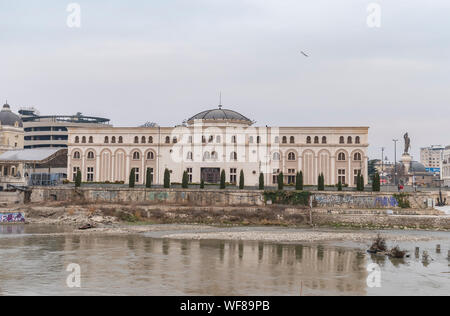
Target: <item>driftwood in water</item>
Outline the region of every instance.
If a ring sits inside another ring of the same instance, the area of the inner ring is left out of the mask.
[[[87,230],[95,228],[95,225],[89,223],[84,225],[80,227],[79,226],[79,230]]]

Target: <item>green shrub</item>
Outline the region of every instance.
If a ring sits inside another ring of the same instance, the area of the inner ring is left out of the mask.
[[[245,183],[244,172],[242,169],[240,173],[239,185],[239,189],[242,190],[245,188]]]
[[[321,173],[318,178],[318,191],[324,191],[325,189],[325,182],[323,173]]]
[[[296,180],[296,190],[301,191],[304,189],[303,180],[303,175],[302,171],[301,171],[297,173]]]
[[[222,170],[221,174],[220,185],[220,189],[225,189],[226,187],[226,177],[225,170]]]
[[[411,208],[411,206],[408,198],[409,196],[409,194],[404,193],[400,193],[398,194],[394,194],[393,196],[397,201],[399,207],[402,208]]]
[[[343,188],[342,183],[340,180],[337,185],[337,190],[339,191],[343,191]]]
[[[151,188],[152,184],[151,176],[151,172],[150,169],[147,169],[146,178],[146,188]]]
[[[263,195],[266,202],[271,200],[273,204],[293,205],[297,205],[308,206],[310,197],[311,197],[311,193],[307,191],[282,191],[265,191]]]
[[[372,184],[372,191],[375,192],[380,192],[381,190],[381,181],[380,176],[378,172],[377,172],[373,175]]]
[[[188,188],[189,180],[189,176],[187,172],[188,171],[184,171],[183,173],[182,180],[182,188],[186,189]]]
[[[259,178],[259,190],[263,190],[265,189],[264,176],[264,175],[261,171]]]
[[[200,185],[200,189],[204,189],[205,187],[205,183],[203,179],[201,179]]]
[[[281,173],[278,176],[278,190],[282,191],[284,188],[284,177],[283,172],[279,172]]]
[[[134,188],[135,186],[135,178],[136,180],[135,168],[132,168],[132,169],[129,176],[129,186],[130,188]]]
[[[169,169],[166,168],[164,174],[164,188],[170,188],[170,173]]]
[[[75,187],[80,187],[82,182],[82,175],[80,170],[77,170],[75,181]]]

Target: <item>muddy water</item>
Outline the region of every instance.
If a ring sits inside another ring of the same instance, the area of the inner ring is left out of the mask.
[[[365,253],[366,244],[334,242],[308,244],[290,243],[279,244],[275,243],[209,240],[202,241],[161,239],[157,236],[141,235],[112,236],[108,235],[74,235],[69,228],[25,225],[21,226],[0,226],[0,295],[227,295],[450,295],[450,269],[447,254],[450,244],[449,233],[424,233],[434,235],[439,241],[412,243],[400,243],[401,247],[410,250],[412,257],[403,261],[392,261],[383,257],[373,257]],[[372,263],[378,263],[381,269],[381,288],[372,288],[367,285],[367,266]],[[69,273],[66,269],[71,262],[81,266],[81,288],[69,288],[66,283]],[[431,258],[426,263],[413,254],[416,245],[429,252]],[[441,244],[442,251],[439,255],[434,250],[437,243]],[[414,234],[414,232],[397,232],[401,234]]]

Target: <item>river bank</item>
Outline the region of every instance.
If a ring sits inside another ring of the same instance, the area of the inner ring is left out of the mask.
[[[223,226],[270,226],[293,227],[325,227],[363,229],[382,229],[429,230],[446,231],[450,230],[450,217],[438,211],[408,210],[399,210],[390,213],[382,209],[343,209],[295,208],[286,206],[224,207],[179,206],[120,203],[102,203],[102,204],[50,202],[37,204],[17,205],[6,210],[13,212],[24,212],[27,223],[83,226],[87,225],[99,228],[109,228],[122,224],[193,224]],[[0,212],[6,209],[0,208]]]

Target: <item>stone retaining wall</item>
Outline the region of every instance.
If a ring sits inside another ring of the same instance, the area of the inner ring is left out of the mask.
[[[265,205],[263,192],[254,190],[210,190],[188,189],[153,189],[137,188],[83,187],[77,189],[67,186],[59,187],[34,187],[31,195],[30,202],[35,203],[50,201],[82,201],[90,203],[102,202],[119,203],[142,203],[164,205],[207,206],[260,206]],[[398,202],[394,194],[369,192],[312,192],[312,200],[314,208],[331,209],[399,209]],[[408,199],[412,209],[431,209],[429,201],[436,201],[438,193],[410,193]]]

